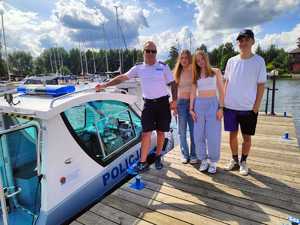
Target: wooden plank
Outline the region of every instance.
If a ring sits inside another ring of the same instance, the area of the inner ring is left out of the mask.
[[[208,189],[200,185],[196,186],[188,184],[179,180],[172,180],[158,177],[147,174],[146,173],[143,177],[146,183],[147,187],[149,187],[149,183],[154,183],[158,185],[163,185],[164,187],[168,187],[176,189],[178,191],[182,191],[189,194],[195,194],[201,196],[201,198],[208,198],[229,204],[229,207],[224,207],[223,211],[228,210],[233,214],[238,212],[231,210],[232,206],[237,206],[264,214],[285,219],[293,213],[287,210],[274,207],[262,204],[254,201],[230,194],[231,193],[225,193],[221,190],[212,189]],[[168,191],[168,194],[172,195],[176,193],[172,190],[172,191]],[[266,216],[260,221],[265,221],[267,220]],[[295,216],[300,215],[300,213],[294,214]],[[162,186],[160,190],[162,192]],[[218,207],[219,205],[215,206]]]
[[[163,213],[153,210],[149,207],[146,205],[151,204],[151,200],[147,199],[146,202],[148,203],[144,204],[143,205],[143,201],[137,201],[141,199],[136,199],[135,197],[129,198],[131,200],[127,200],[129,199],[120,195],[115,192],[101,201],[103,204],[108,205],[112,207],[122,211],[125,212],[130,215],[144,220],[153,224],[168,225],[172,224],[185,225],[190,224],[181,220],[177,220],[177,219]]]
[[[190,224],[223,224],[227,224],[229,223],[218,221],[217,219],[213,219],[192,213],[186,210],[176,207],[176,204],[166,204],[162,202],[155,200],[155,195],[151,197],[151,198],[138,195],[134,193],[129,192],[122,189],[118,189],[117,191],[112,194],[128,201],[133,201],[142,206],[169,216],[173,218],[179,220],[174,223],[175,224],[176,224],[180,221]]]
[[[208,190],[212,189],[222,191],[222,192],[234,195],[266,204],[273,206],[282,208],[294,212],[300,212],[300,204],[297,203],[294,198],[284,193],[275,192],[271,190],[267,190],[259,188],[254,185],[249,181],[247,185],[238,183],[230,183],[229,181],[227,185],[216,182],[220,173],[214,176],[210,176],[205,174],[201,174],[201,172],[185,171],[171,167],[173,168],[164,168],[163,171],[150,170],[148,173],[155,176],[159,176],[163,178],[174,180],[182,179],[182,181],[193,185],[206,187]]]
[[[150,225],[153,223],[150,223],[141,219],[130,215],[125,212],[119,210],[104,204],[100,202],[101,203],[98,203],[90,209],[90,211],[100,216],[110,220],[118,224],[127,225],[135,224],[136,225]]]
[[[72,221],[74,222],[70,223],[70,225],[83,225],[83,224],[76,221]]]
[[[99,216],[96,214],[89,211],[88,211],[86,212],[76,219],[77,221],[77,222],[81,223],[85,225],[104,225],[102,224],[109,225],[114,225],[118,224],[111,221]]]
[[[237,210],[237,207],[233,207],[229,205],[223,204],[223,205],[219,202],[215,201],[220,207],[215,208],[216,204],[213,203],[214,200],[206,199],[202,198],[198,198],[198,196],[181,192],[173,188],[167,188],[163,186],[159,185],[155,185],[154,183],[146,182],[147,187],[141,191],[137,191],[124,187],[123,188],[127,191],[145,197],[155,196],[155,200],[156,200],[165,204],[171,205],[176,207],[184,211],[189,211],[196,214],[216,219],[231,224],[258,224],[257,218],[256,221],[251,219],[256,217],[249,214],[243,218],[235,215],[226,213],[219,209],[223,206],[229,207],[233,210]]]
[[[145,196],[149,195],[150,196],[155,195],[157,200],[163,202],[167,204],[174,204],[184,210],[188,209],[192,212],[202,215],[206,215],[210,217],[216,218],[222,221],[227,222],[231,224],[256,224],[260,223],[273,224],[280,224],[286,221],[287,215],[283,218],[266,214],[265,212],[261,211],[256,207],[256,210],[252,210],[248,207],[243,207],[237,206],[231,203],[232,202],[228,203],[210,198],[205,196],[205,193],[193,193],[184,191],[177,188],[172,187],[154,183],[147,180],[146,187],[147,191],[137,192],[133,190],[128,189],[128,191],[136,192],[138,194]]]
[[[278,175],[282,175],[296,178],[300,178],[300,173],[297,171],[300,171],[300,165],[298,164],[294,164],[286,162],[277,161],[269,160],[269,159],[253,157],[254,156],[250,155],[248,160],[247,161],[250,169],[254,169],[260,171],[273,173],[275,178]],[[231,157],[231,154],[221,152],[221,156],[222,156],[221,160],[219,161],[219,165],[226,165]],[[180,153],[173,153],[170,157],[171,162],[180,162],[180,157],[181,159]],[[294,159],[298,160],[298,157]],[[300,157],[299,160],[300,162]]]

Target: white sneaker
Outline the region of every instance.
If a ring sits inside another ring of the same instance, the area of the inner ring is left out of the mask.
[[[213,174],[215,174],[217,170],[217,163],[216,162],[212,162],[212,164],[211,162],[208,169],[208,173]]]
[[[186,164],[188,163],[188,160],[185,158],[181,158],[181,163]]]
[[[201,171],[202,172],[207,170],[209,165],[207,160],[202,160],[201,163],[200,168],[199,166],[199,171]]]
[[[198,163],[198,159],[190,159],[190,164],[197,164]]]
[[[244,176],[248,175],[248,167],[246,163],[246,161],[244,161],[240,163],[240,168],[239,173]]]
[[[228,164],[225,165],[224,169],[228,171],[234,170],[232,169],[238,166],[238,163],[233,159],[231,159]]]

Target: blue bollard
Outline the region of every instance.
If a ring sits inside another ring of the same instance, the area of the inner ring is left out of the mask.
[[[284,117],[287,117],[287,112],[284,112]]]
[[[288,217],[289,223],[290,221],[292,225],[299,225],[300,223],[300,219],[290,216]]]
[[[285,132],[283,136],[283,139],[288,140],[289,140],[289,133],[287,132]]]
[[[143,183],[140,175],[136,175],[135,178],[135,182],[130,185],[129,187],[137,190],[142,190],[145,186],[144,181]]]

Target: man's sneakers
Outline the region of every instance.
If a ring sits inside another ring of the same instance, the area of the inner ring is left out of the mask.
[[[132,170],[136,173],[142,173],[148,170],[149,170],[149,164],[146,162],[139,162],[134,165],[133,166]]]
[[[235,170],[233,169],[238,169],[239,167],[239,173],[244,176],[248,175],[249,171],[246,161],[241,161],[243,162],[238,163],[233,159],[231,159],[227,165],[225,165],[224,169],[228,171]]]
[[[158,170],[162,169],[163,167],[163,165],[161,161],[161,156],[156,156],[155,164],[155,168]]]
[[[244,176],[247,176],[249,171],[248,172],[248,167],[246,163],[246,161],[244,161],[240,163],[240,168],[239,173]]]
[[[233,159],[230,159],[229,163],[225,165],[224,169],[228,171],[235,170],[233,169],[238,169],[239,168],[239,164]]]

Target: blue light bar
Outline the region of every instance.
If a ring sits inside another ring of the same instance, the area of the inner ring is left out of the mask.
[[[45,95],[55,97],[70,93],[74,92],[75,90],[75,86],[73,85],[45,85],[47,86],[39,85],[23,85],[18,87],[17,88],[17,92],[21,94],[36,95]]]

